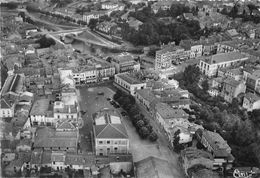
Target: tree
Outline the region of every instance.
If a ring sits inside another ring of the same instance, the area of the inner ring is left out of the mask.
[[[174,151],[178,153],[183,149],[183,146],[179,143],[180,139],[180,135],[179,137],[181,131],[179,129],[174,133],[174,137],[173,140],[174,138],[173,143],[174,147]]]
[[[148,131],[147,127],[143,126],[144,127],[141,127],[138,131],[141,137],[143,138],[147,138],[149,134],[149,129]]]
[[[202,87],[205,92],[207,92],[209,90],[209,86],[208,81],[206,78],[202,83]]]
[[[43,36],[38,40],[35,42],[40,44],[40,48],[46,48],[56,44],[56,42],[51,38],[47,38],[45,35]]]
[[[258,10],[258,7],[255,5],[250,3],[250,4],[247,5],[248,8],[250,12],[250,16],[252,16],[253,10]]]
[[[114,100],[116,101],[121,97],[123,96],[123,92],[121,90],[117,90],[113,97]]]
[[[94,18],[90,19],[88,26],[89,26],[89,27],[92,31],[96,28],[98,21],[97,19],[92,19]]]
[[[136,115],[139,114],[139,110],[137,106],[135,105],[133,105],[130,109],[129,107],[128,113],[130,116],[131,117]]]
[[[158,138],[158,134],[157,136],[156,131],[155,133],[154,131],[150,133],[149,136],[149,140],[153,142],[155,142]]]
[[[143,120],[138,120],[136,123],[137,128],[141,128],[145,125]]]

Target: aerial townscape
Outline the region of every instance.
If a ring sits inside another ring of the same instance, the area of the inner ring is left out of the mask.
[[[260,178],[260,0],[0,0],[0,96],[0,143],[1,165],[0,178],[12,177],[49,178]]]

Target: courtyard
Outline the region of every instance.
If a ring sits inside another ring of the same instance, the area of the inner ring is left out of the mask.
[[[169,149],[168,145],[163,138],[163,134],[158,132],[159,138],[156,142],[151,142],[148,140],[141,139],[138,134],[129,117],[126,116],[121,118],[126,128],[130,141],[130,152],[132,153],[134,162],[139,161],[150,156],[153,156],[167,160],[171,165],[174,174],[176,178],[184,177],[178,165],[178,155]],[[92,114],[104,108],[115,109],[109,102],[106,98],[113,98],[114,91],[108,87],[100,87],[86,88],[87,87],[78,89],[80,110],[86,112],[82,117],[84,123],[84,127],[80,130],[80,134],[85,138],[89,139],[90,132],[92,131]],[[121,108],[117,108],[118,112],[124,111]],[[155,130],[159,132],[161,131],[154,126]],[[146,114],[148,113],[143,113],[148,117],[150,116]],[[103,93],[102,96],[98,94]],[[146,112],[144,111],[140,110],[142,112]]]

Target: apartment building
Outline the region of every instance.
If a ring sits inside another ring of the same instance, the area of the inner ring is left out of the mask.
[[[69,119],[74,120],[76,120],[78,115],[77,114],[77,106],[76,104],[72,105],[66,105],[61,101],[56,101],[54,104],[54,109],[53,114],[54,112],[54,118],[56,121],[61,120]]]
[[[120,74],[116,74],[114,80],[114,85],[120,89],[122,89],[124,91],[129,93],[134,96],[136,94],[136,90],[145,89],[146,87],[146,82],[144,82],[140,81],[129,74],[127,73],[122,73]]]
[[[228,53],[221,53],[210,56],[204,56],[200,58],[200,61],[198,66],[201,72],[206,75],[210,77],[216,76],[218,71],[218,69],[223,68],[229,67],[234,65],[238,63],[243,61],[248,60],[248,57],[245,55],[239,52],[232,52]]]
[[[121,121],[120,115],[119,114],[116,110],[104,109],[98,112],[93,114],[93,130],[95,143],[95,147],[96,155],[105,156],[112,154],[128,154],[129,152],[129,140],[125,127]]]
[[[118,73],[130,72],[129,73],[136,71],[139,71],[140,69],[140,63],[136,62],[133,57],[133,56],[126,54],[122,54],[113,58],[111,63],[113,63],[111,64],[115,67],[115,71],[116,75]]]
[[[166,46],[162,46],[162,49],[157,51],[156,50],[155,64],[155,68],[156,70],[161,69],[167,69],[172,67],[173,66],[173,62],[183,59],[187,58],[189,57],[185,51],[184,48],[179,47],[179,46],[172,45],[168,45]]]
[[[2,118],[13,117],[14,115],[14,110],[15,104],[13,104],[7,100],[3,98],[2,97],[0,104],[1,104],[0,107],[0,118]]]
[[[254,93],[256,92],[256,93],[260,94],[260,70],[252,70],[248,71],[244,71],[244,77],[246,80],[247,91]]]

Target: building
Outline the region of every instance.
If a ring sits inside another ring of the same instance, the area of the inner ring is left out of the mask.
[[[48,99],[40,99],[35,101],[31,109],[29,116],[30,121],[33,127],[34,126],[49,126],[54,125],[56,121],[55,120],[53,116],[53,108],[51,108],[50,100]]]
[[[221,95],[224,99],[226,101],[230,103],[231,103],[233,99],[237,97],[239,94],[244,93],[245,93],[246,89],[246,84],[245,86],[244,82],[240,82],[235,80],[231,78],[227,78],[223,80],[222,86]]]
[[[105,2],[101,4],[101,9],[106,9],[107,10],[117,8],[119,5],[117,3],[111,2]]]
[[[168,45],[166,46],[162,46],[162,49],[158,51],[156,51],[155,64],[155,70],[162,69],[167,69],[172,67],[174,62],[185,59],[189,57],[186,53],[184,49],[178,46],[172,45]]]
[[[1,93],[0,93],[2,97],[7,97],[13,100],[13,101],[16,100],[23,91],[23,77],[21,75],[15,74],[13,75],[9,75],[5,81],[5,82],[2,88]]]
[[[144,89],[146,88],[146,83],[140,81],[129,74],[127,73],[120,73],[122,74],[117,74],[115,75],[114,84],[118,87],[124,91],[128,92],[129,93],[134,96],[135,95],[137,90]]]
[[[131,73],[132,72],[139,71],[140,69],[140,64],[134,60],[133,56],[125,54],[123,54],[118,56],[117,56],[113,58],[111,64],[112,62],[112,64],[115,68],[115,72],[116,74],[121,73],[127,72]]]
[[[96,67],[97,79],[99,81],[104,81],[109,79],[115,75],[115,67],[108,63],[101,63],[103,64],[98,64],[94,67]]]
[[[244,77],[246,74],[246,81],[247,91],[249,91],[255,93],[255,92],[260,94],[260,70],[253,70],[255,71],[250,71],[248,72],[244,71]]]
[[[74,79],[76,84],[92,83],[97,82],[97,72],[95,68],[96,67],[90,67],[86,66],[88,67],[83,67],[76,69],[78,68],[73,68],[72,73],[73,71],[73,79]]]
[[[258,109],[260,109],[260,97],[258,95],[251,93],[246,93],[244,97],[242,107],[246,109],[248,111],[252,111]]]
[[[198,129],[195,134],[198,141],[213,155],[214,161],[213,167],[217,168],[220,167],[226,166],[227,167],[232,166],[232,164],[234,160],[234,158],[231,153],[231,149],[227,143],[218,133],[200,129]]]
[[[188,147],[181,151],[180,158],[179,160],[181,165],[184,170],[185,173],[188,177],[188,170],[194,166],[199,165],[203,165],[205,168],[212,169],[213,167],[214,160],[212,155],[206,151],[200,150],[196,148],[190,147]]]
[[[54,105],[54,109],[53,114],[54,112],[54,118],[56,121],[61,120],[69,119],[73,120],[77,120],[78,115],[77,112],[78,112],[77,108],[77,104],[71,105],[66,105],[61,101],[55,101]]]
[[[44,128],[38,128],[35,133],[35,139],[33,145],[33,149],[36,150],[59,151],[74,152],[72,153],[77,152],[77,148],[79,135],[77,128],[76,130],[63,131],[59,131],[55,129],[47,127],[42,127]]]
[[[129,152],[129,140],[125,127],[121,121],[121,120],[120,116],[118,112],[114,110],[105,109],[93,114],[93,132],[94,136],[95,148],[96,155],[101,155],[99,156],[114,154],[128,154]]]
[[[232,66],[243,61],[247,60],[248,58],[247,56],[239,52],[232,52],[228,53],[221,53],[210,56],[205,56],[201,57],[200,61],[198,66],[202,73],[210,77],[216,76],[219,68],[224,68]]]
[[[181,175],[176,175],[176,173],[174,173],[172,169],[172,165],[166,160],[159,158],[151,156],[149,157],[148,157],[135,163],[137,177],[144,178],[167,178],[178,177]]]
[[[1,104],[0,109],[0,118],[2,118],[13,117],[14,115],[14,110],[15,104],[14,104],[3,98],[2,97],[0,104]]]
[[[237,81],[238,81],[242,80],[243,76],[243,72],[241,68],[232,68],[234,69],[226,68],[220,68],[217,73],[218,77],[228,77],[232,78]]]

